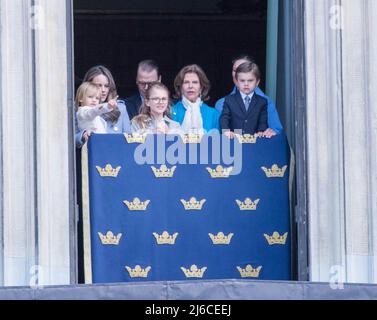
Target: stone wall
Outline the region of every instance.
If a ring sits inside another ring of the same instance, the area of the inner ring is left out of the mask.
[[[68,50],[72,44],[67,45],[67,8],[71,1],[57,0],[53,1],[41,0],[32,1],[22,0],[0,0],[1,52],[1,74],[0,93],[2,174],[1,197],[3,255],[3,286],[34,285],[38,277],[39,284],[69,284],[71,276],[70,259],[70,245],[72,241],[69,230],[72,201],[73,172],[71,163],[72,159],[72,103],[69,99],[70,73],[67,66],[71,63]]]
[[[374,17],[377,13],[377,3],[372,0],[353,1],[349,0],[306,0],[305,7],[307,106],[308,179],[309,201],[310,280],[315,281],[338,281],[372,283],[377,281],[374,263],[376,254],[377,182],[376,139],[377,127],[376,88],[377,82],[376,75],[377,39],[374,35],[377,30],[377,26]]]

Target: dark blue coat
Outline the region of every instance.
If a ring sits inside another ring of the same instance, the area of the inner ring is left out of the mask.
[[[240,93],[238,91],[236,94],[227,96],[224,102],[224,107],[220,119],[221,130],[229,130],[233,131],[237,129],[241,129],[243,134],[254,134],[257,132],[264,132],[268,127],[267,100],[261,96],[254,94],[247,111]]]

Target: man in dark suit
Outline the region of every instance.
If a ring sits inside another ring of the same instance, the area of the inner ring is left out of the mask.
[[[125,101],[130,120],[134,117],[140,113],[140,108],[142,103],[144,99],[149,86],[152,82],[161,81],[161,77],[159,74],[159,69],[157,64],[152,60],[142,60],[138,65],[136,80],[136,83],[138,87],[138,92],[131,96],[125,99]]]
[[[261,135],[268,127],[268,122],[267,107],[268,101],[263,97],[256,94],[254,90],[258,87],[260,80],[260,72],[258,67],[255,63],[245,62],[236,69],[236,84],[238,91],[234,95],[230,95],[225,98],[223,111],[220,118],[220,124],[224,134],[231,138],[234,138],[234,130],[241,130],[243,134],[253,134],[257,133]]]

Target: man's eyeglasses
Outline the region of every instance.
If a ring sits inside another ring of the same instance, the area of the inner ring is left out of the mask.
[[[137,84],[138,85],[142,87],[148,87],[154,82],[147,82],[138,81],[136,82]]]
[[[165,98],[154,97],[153,98],[149,98],[149,100],[153,101],[155,103],[159,103],[163,102],[161,103],[166,103],[168,102],[168,98],[164,97]]]

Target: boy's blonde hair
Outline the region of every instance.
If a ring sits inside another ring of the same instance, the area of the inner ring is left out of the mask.
[[[168,104],[167,108],[164,113],[164,116],[171,118],[171,107],[170,94],[169,90],[165,85],[160,82],[156,81],[158,82],[153,82],[150,84],[146,93],[146,97],[141,106],[140,109],[141,110],[139,115],[134,117],[133,119],[141,128],[145,128],[146,124],[151,118],[151,112],[150,107],[149,107],[145,104],[145,100],[149,100],[151,92],[154,89],[161,89],[167,92],[168,98]]]
[[[81,102],[88,91],[93,92],[94,92],[99,95],[101,95],[101,91],[100,88],[93,84],[89,82],[83,82],[79,87],[77,90],[77,91],[75,99],[75,104],[76,112],[81,105]]]

